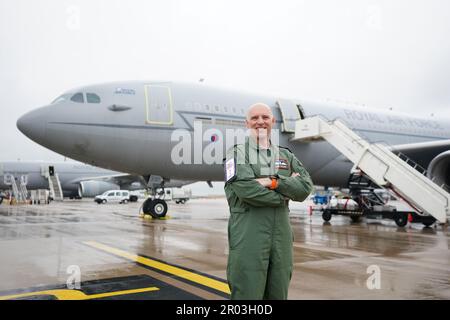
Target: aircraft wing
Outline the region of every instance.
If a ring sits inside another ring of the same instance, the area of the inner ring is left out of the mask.
[[[84,177],[72,180],[72,183],[76,183],[86,181],[103,181],[117,184],[121,185],[122,184],[130,184],[134,182],[141,182],[145,184],[145,182],[143,178],[139,176],[126,174],[112,174],[108,175],[100,176]]]
[[[391,151],[395,152],[397,151],[402,153],[416,162],[426,169],[431,160],[441,153],[450,150],[450,138],[445,140],[437,140],[425,142],[413,143],[408,144],[396,145],[390,147]]]
[[[145,180],[142,176],[126,174],[122,173],[123,174],[114,174],[99,176],[85,177],[73,180],[72,183],[77,183],[85,181],[102,181],[111,183],[116,184],[120,186],[125,185],[130,185],[134,183],[140,183],[142,188],[145,188],[146,184]],[[194,183],[195,181],[174,180],[170,180],[165,182],[165,187],[181,187],[188,184]]]

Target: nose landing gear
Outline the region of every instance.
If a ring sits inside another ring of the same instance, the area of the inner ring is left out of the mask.
[[[166,216],[168,209],[167,202],[161,199],[155,199],[149,198],[144,202],[143,207],[143,213],[151,215],[154,218],[162,218]]]
[[[160,219],[165,217],[167,213],[168,209],[167,203],[164,199],[165,195],[164,184],[164,180],[160,177],[153,177],[151,176],[148,183],[149,191],[151,195],[149,198],[144,201],[142,208],[144,215],[149,215],[154,218]]]

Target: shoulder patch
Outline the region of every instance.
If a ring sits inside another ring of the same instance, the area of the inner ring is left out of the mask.
[[[233,158],[228,159],[225,163],[225,168],[224,166],[225,172],[225,182],[229,182],[230,181],[236,177],[236,164],[234,156]]]

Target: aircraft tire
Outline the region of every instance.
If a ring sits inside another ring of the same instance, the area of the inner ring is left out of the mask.
[[[322,215],[323,220],[327,222],[331,220],[332,216],[331,212],[327,210],[324,210],[323,214]]]
[[[144,215],[149,215],[153,216],[151,212],[151,210],[153,199],[149,198],[145,200],[142,206],[142,208]]]
[[[166,216],[168,209],[168,207],[166,201],[159,199],[155,199],[154,201],[153,199],[151,211],[153,216],[157,218],[162,218]]]
[[[434,219],[430,220],[429,220],[422,222],[425,227],[428,227],[435,223],[437,221]]]
[[[397,226],[402,227],[406,226],[406,225],[408,221],[408,215],[406,214],[401,214],[397,213],[394,217],[394,220],[397,225]]]

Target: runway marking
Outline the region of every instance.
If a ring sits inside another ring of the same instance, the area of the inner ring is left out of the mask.
[[[228,284],[225,282],[221,281],[202,275],[192,272],[182,268],[173,266],[168,264],[157,261],[156,260],[134,254],[93,241],[82,242],[87,245],[98,249],[115,255],[140,264],[162,271],[166,273],[174,275],[180,278],[185,279],[190,281],[216,290],[227,294],[231,294]]]
[[[31,292],[20,294],[10,295],[4,296],[0,296],[0,300],[7,300],[23,298],[34,296],[43,296],[48,295],[56,297],[59,300],[87,300],[101,298],[139,293],[154,291],[158,291],[160,289],[156,287],[128,290],[112,292],[103,293],[99,294],[88,295],[78,290],[61,289],[55,290],[47,290],[43,291]]]

